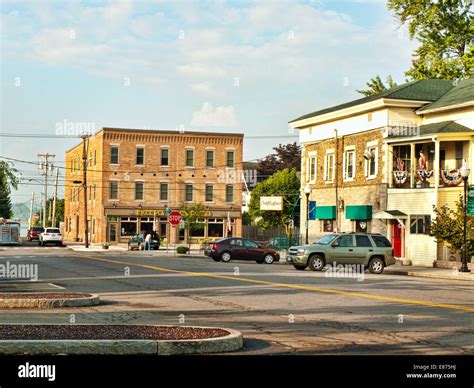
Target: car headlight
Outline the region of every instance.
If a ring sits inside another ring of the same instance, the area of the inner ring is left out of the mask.
[[[300,255],[304,255],[305,253],[305,249],[303,248],[301,248],[297,250],[297,253]]]

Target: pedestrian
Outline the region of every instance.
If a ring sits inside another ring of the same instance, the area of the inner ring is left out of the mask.
[[[150,246],[151,240],[152,237],[150,233],[147,233],[145,240],[145,250],[150,250]]]

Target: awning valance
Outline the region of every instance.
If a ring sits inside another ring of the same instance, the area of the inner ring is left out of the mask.
[[[407,219],[408,215],[398,210],[386,210],[384,211],[380,211],[374,214],[373,217],[375,219],[387,219],[392,220],[403,219]]]
[[[346,219],[357,220],[367,220],[372,219],[372,206],[370,205],[348,205],[350,206],[346,206],[345,211]]]
[[[316,218],[319,219],[336,219],[336,206],[317,206],[316,209]]]

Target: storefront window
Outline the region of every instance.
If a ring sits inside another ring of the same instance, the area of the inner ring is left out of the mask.
[[[326,232],[333,232],[334,230],[334,220],[332,219],[323,219],[322,221],[321,219],[323,226],[323,231]]]
[[[208,222],[208,237],[223,237],[224,235],[224,220],[222,219],[209,219]]]
[[[120,228],[122,237],[131,236],[135,235],[137,232],[137,219],[136,217],[132,217],[128,218],[124,217],[121,220]]]

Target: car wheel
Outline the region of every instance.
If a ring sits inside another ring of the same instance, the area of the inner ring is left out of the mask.
[[[220,259],[224,262],[228,262],[230,261],[232,257],[230,252],[226,251],[222,253]]]
[[[297,270],[299,270],[304,271],[306,268],[306,266],[293,265],[295,266],[293,267]]]
[[[325,262],[324,258],[322,256],[318,255],[314,255],[312,256],[311,256],[308,262],[308,264],[309,268],[313,271],[322,271],[323,267],[324,269]]]
[[[374,274],[380,274],[383,272],[384,268],[384,263],[382,259],[377,257],[370,260],[369,265],[369,271]]]
[[[274,261],[274,256],[271,254],[266,254],[264,258],[265,265],[266,264],[272,264]]]

